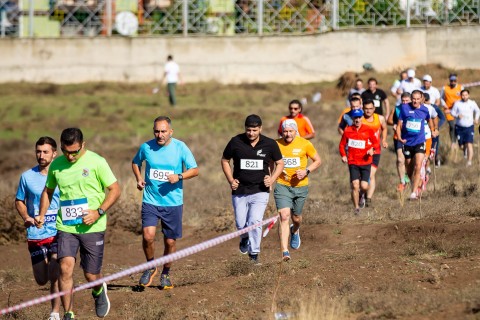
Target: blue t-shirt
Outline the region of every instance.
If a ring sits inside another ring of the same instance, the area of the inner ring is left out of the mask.
[[[33,218],[39,214],[40,201],[41,195],[45,187],[47,176],[43,175],[39,172],[39,165],[26,171],[21,175],[19,184],[16,195],[16,199],[25,202],[28,215]],[[57,235],[56,222],[56,218],[59,205],[59,190],[56,188],[51,201],[50,206],[45,217],[45,224],[43,228],[38,228],[34,226],[27,227],[27,240],[41,240]]]
[[[191,168],[196,168],[197,164],[192,153],[184,142],[171,138],[170,143],[166,146],[162,146],[158,145],[155,139],[143,143],[134,158],[132,162],[141,168],[143,160],[146,162],[145,175],[145,180],[146,184],[143,195],[143,202],[157,206],[169,207],[172,206],[178,206],[183,204],[183,179],[174,184],[169,183],[166,177],[170,174],[179,174],[183,172],[183,167],[187,170]]]
[[[405,139],[406,141],[405,145],[410,146],[414,146],[425,142],[425,121],[428,121],[430,118],[429,109],[422,104],[419,108],[415,108],[408,104],[402,104],[400,110],[399,120],[403,120],[402,131],[402,139]]]

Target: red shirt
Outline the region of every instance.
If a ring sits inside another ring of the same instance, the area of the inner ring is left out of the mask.
[[[348,160],[348,164],[361,166],[368,165],[372,163],[372,156],[368,155],[367,151],[379,142],[375,134],[375,131],[370,127],[362,124],[358,130],[355,126],[348,126],[343,133],[342,138],[339,145],[339,151],[342,157],[347,156]]]
[[[300,113],[295,117],[287,116],[282,117],[279,124],[278,131],[279,135],[282,136],[282,123],[287,119],[293,119],[297,123],[298,131],[301,137],[304,137],[305,135],[313,133],[314,131],[313,125],[308,117]]]

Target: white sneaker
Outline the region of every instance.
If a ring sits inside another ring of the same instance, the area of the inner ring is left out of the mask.
[[[60,316],[59,313],[52,312],[49,317],[48,320],[60,320]]]
[[[472,165],[472,162],[470,161],[468,161],[466,165],[468,167]]]
[[[418,193],[414,192],[412,194],[411,192],[410,199],[411,200],[417,200],[417,194]]]

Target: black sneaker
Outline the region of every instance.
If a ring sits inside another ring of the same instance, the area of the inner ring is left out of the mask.
[[[247,237],[245,238],[241,238],[239,245],[239,249],[242,254],[247,254],[248,252],[249,242],[249,238]]]
[[[258,254],[249,254],[249,258],[251,262],[255,265],[261,265],[261,263],[260,263],[258,258]]]
[[[64,320],[68,320],[75,319],[75,317],[73,311],[72,311],[65,313],[63,319]]]
[[[366,198],[365,207],[372,207],[372,199],[370,198]]]
[[[97,316],[101,318],[105,317],[109,312],[110,306],[110,302],[107,293],[107,284],[103,282],[103,289],[101,293],[97,296],[95,296],[92,291],[92,294],[95,301],[95,307]]]

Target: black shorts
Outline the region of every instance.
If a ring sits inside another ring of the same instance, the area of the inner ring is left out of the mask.
[[[381,154],[374,154],[372,157],[372,166],[376,168],[378,168],[381,156]]]
[[[369,182],[370,177],[371,165],[364,165],[360,166],[356,165],[349,165],[350,178],[350,182],[354,182],[352,181],[357,180],[368,182]]]
[[[393,140],[394,142],[394,147],[395,151],[399,149],[403,149],[403,143],[398,140],[399,139],[395,139]]]
[[[28,247],[31,257],[32,265],[45,261],[45,260],[50,261],[52,254],[57,254],[57,237],[53,236],[45,239],[39,240],[28,240]]]
[[[425,143],[421,143],[413,146],[410,146],[404,145],[403,149],[403,153],[405,157],[405,159],[412,159],[417,153],[421,153],[425,154]]]
[[[57,234],[58,238],[58,258],[59,260],[65,257],[73,257],[76,259],[77,252],[80,251],[80,258],[81,260],[80,265],[84,271],[93,274],[100,274],[103,262],[104,246],[104,240],[105,232],[99,232],[80,234],[76,234],[65,232],[59,230]]]

